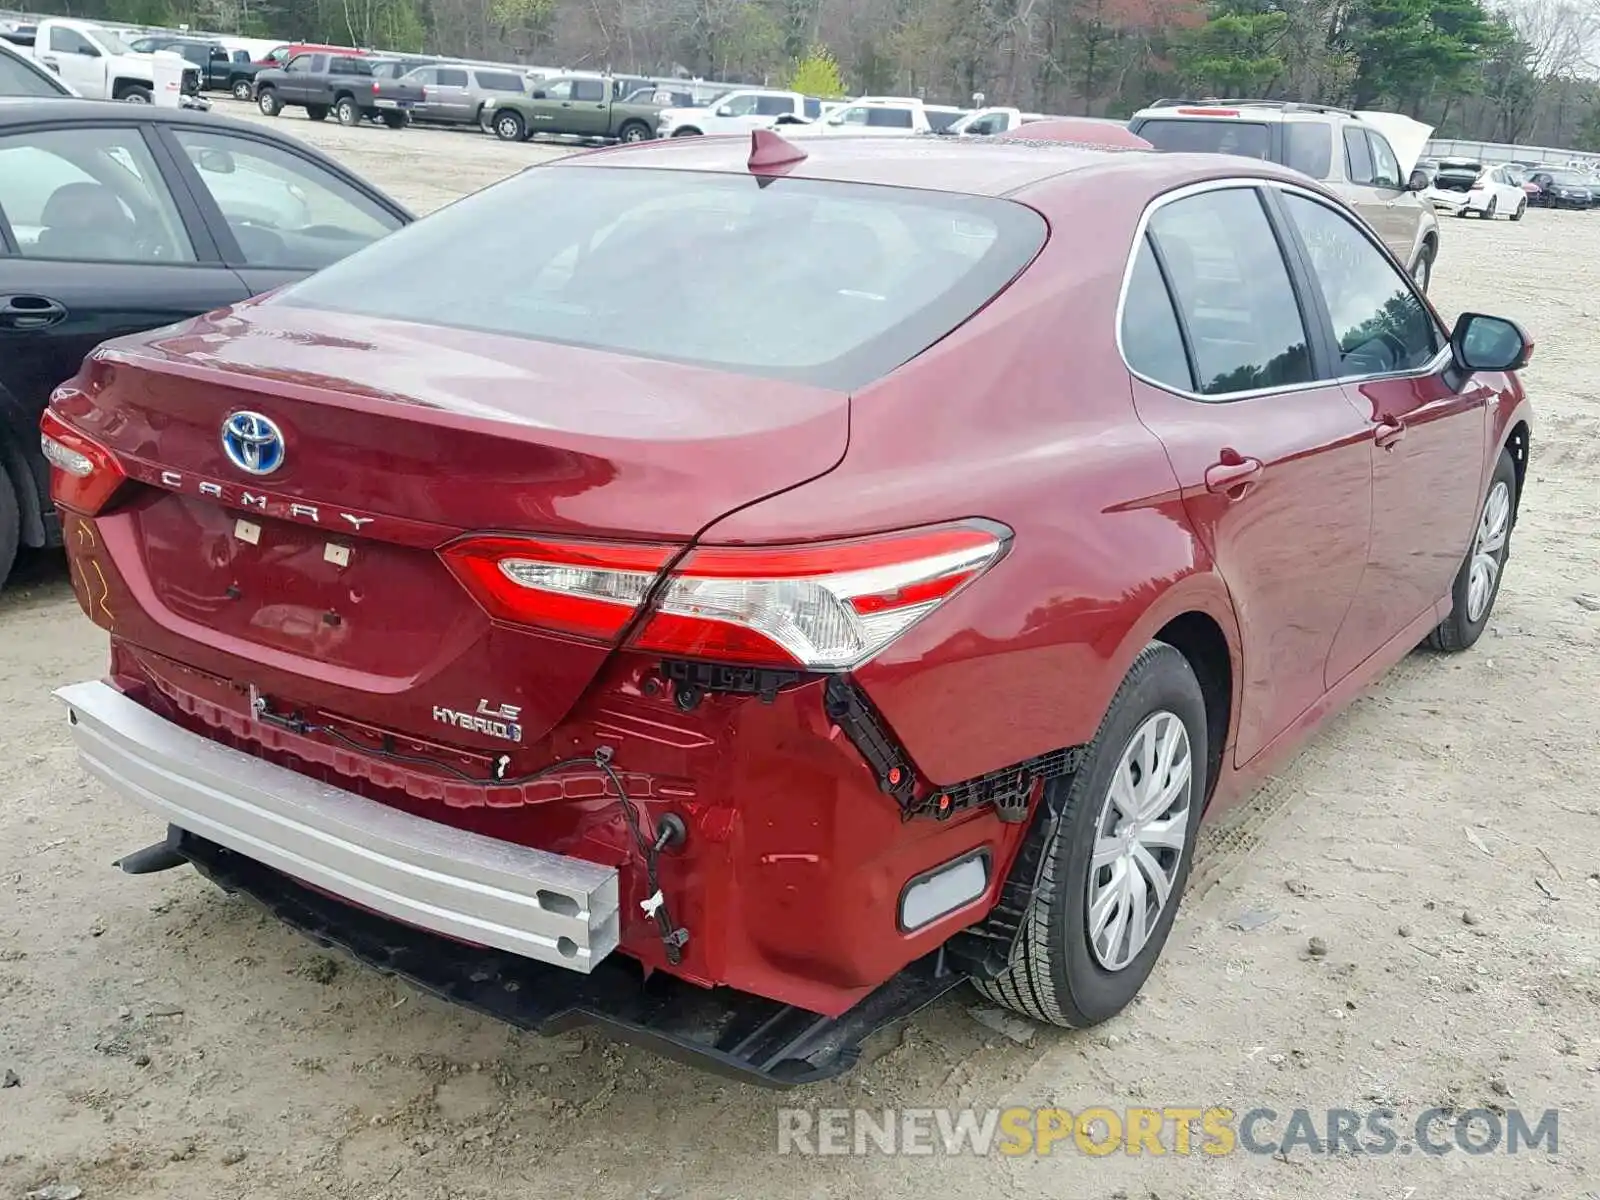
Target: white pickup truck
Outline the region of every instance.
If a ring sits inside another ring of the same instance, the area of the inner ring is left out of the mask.
[[[132,50],[118,32],[94,23],[75,19],[47,18],[39,20],[32,56],[41,65],[54,72],[85,98],[152,103],[157,87],[157,56],[182,60],[169,52],[142,53]],[[188,64],[182,70],[180,91],[183,97],[196,97],[200,90],[201,81],[199,69]]]
[[[820,119],[804,123],[792,123],[790,118],[780,119],[777,126],[784,135],[822,136],[844,134],[863,136],[910,136],[941,132],[964,115],[965,110],[949,106],[929,105],[917,99],[889,97],[864,97],[836,109]]]
[[[703,107],[666,108],[661,111],[657,123],[657,137],[678,137],[704,135],[748,133],[755,128],[771,128],[781,117],[814,122],[822,113],[822,102],[817,98],[787,91],[764,89],[741,89],[724,94]]]

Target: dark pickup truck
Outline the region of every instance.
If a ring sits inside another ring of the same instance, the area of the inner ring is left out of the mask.
[[[613,79],[578,77],[549,79],[536,84],[530,96],[495,97],[492,111],[484,108],[484,124],[504,141],[523,141],[536,134],[567,136],[610,141],[635,142],[654,139],[662,106],[654,103],[635,103],[618,99]]]
[[[141,52],[168,51],[179,54],[200,70],[202,90],[231,92],[235,99],[246,101],[252,99],[254,79],[262,68],[249,60],[249,54],[244,51],[231,52],[219,43],[202,39],[157,35],[139,39],[131,44],[133,49]]]
[[[286,107],[302,107],[312,121],[324,120],[331,112],[342,125],[355,126],[366,118],[376,118],[394,130],[407,125],[410,111],[422,98],[422,87],[377,73],[373,60],[367,56],[306,52],[292,57],[280,68],[264,69],[256,76],[254,94],[261,113],[275,117]]]

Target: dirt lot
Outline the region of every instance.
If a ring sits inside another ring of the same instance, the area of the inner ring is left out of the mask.
[[[78,614],[58,560],[34,558],[0,607],[0,1073],[0,1198],[57,1183],[88,1197],[240,1198],[669,1197],[811,1200],[824,1197],[1189,1197],[1576,1198],[1600,1186],[1600,819],[1593,754],[1600,721],[1600,611],[1600,533],[1600,413],[1592,383],[1600,300],[1600,215],[1531,212],[1522,224],[1450,221],[1435,290],[1444,311],[1499,311],[1525,321],[1540,345],[1526,381],[1539,407],[1531,487],[1491,635],[1459,659],[1416,654],[1325,732],[1286,773],[1212,832],[1163,966],[1127,1015],[1087,1035],[1039,1029],[1019,1043],[973,1019],[977,998],[965,990],[872,1047],[872,1060],[841,1082],[786,1095],[745,1088],[588,1035],[544,1042],[515,1034],[327,956],[184,871],[133,880],[111,869],[117,855],[160,837],[159,826],[89,785],[76,766],[50,689],[100,672],[105,638]],[[1086,1157],[1064,1143],[1052,1157],[789,1159],[776,1154],[778,1107],[993,1106],[1017,1104],[1307,1109],[1395,1107],[1402,1127],[1428,1107],[1561,1109],[1559,1153],[1364,1157]],[[341,128],[277,121],[329,149],[422,211],[558,151],[460,133]]]

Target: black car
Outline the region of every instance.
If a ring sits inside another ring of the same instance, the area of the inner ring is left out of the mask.
[[[253,95],[254,77],[263,68],[250,62],[246,52],[232,53],[219,42],[167,35],[153,35],[131,42],[133,50],[144,52],[167,51],[179,54],[200,70],[202,90],[229,91],[238,100],[249,101]]]
[[[1589,209],[1597,204],[1597,190],[1592,178],[1576,171],[1559,169],[1535,170],[1527,179],[1539,188],[1537,195],[1530,195],[1530,202],[1546,207],[1576,209]]]
[[[0,99],[0,586],[19,546],[43,547],[59,541],[37,426],[51,390],[76,372],[83,356],[107,338],[158,327],[260,294],[324,267],[414,219],[404,207],[327,157],[294,140],[251,124],[177,109],[66,99]]]

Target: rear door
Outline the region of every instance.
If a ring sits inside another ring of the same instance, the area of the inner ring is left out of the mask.
[[[156,327],[243,299],[248,293],[240,278],[223,264],[197,211],[181,188],[175,192],[157,167],[160,157],[133,123],[101,126],[41,127],[0,135],[0,392],[10,397],[5,416],[12,436],[21,438],[42,490],[45,481],[35,425],[52,389],[75,374],[86,354],[107,339]]]
[[[1399,260],[1409,267],[1413,261],[1420,231],[1422,201],[1418,195],[1406,190],[1406,179],[1398,158],[1385,137],[1369,128],[1365,132],[1369,144],[1373,166],[1372,184],[1382,208],[1374,227]]]
[[[475,115],[471,102],[468,71],[461,68],[438,67],[436,71],[436,87],[438,94],[438,107],[434,110],[443,113],[443,119],[458,123],[465,123],[474,119]],[[434,88],[429,89],[430,105],[434,98]]]
[[[1442,376],[1449,359],[1446,334],[1406,273],[1399,271],[1363,230],[1332,206],[1306,194],[1287,193],[1282,203],[1310,264],[1317,285],[1312,299],[1331,331],[1342,387],[1368,422],[1365,438],[1372,460],[1372,530],[1366,572],[1328,661],[1328,685],[1333,685],[1448,594],[1469,541],[1484,484],[1490,389],[1473,381],[1458,392]]]
[[[1327,350],[1291,265],[1300,263],[1271,190],[1225,183],[1163,202],[1152,211],[1129,278],[1120,333],[1139,417],[1164,443],[1177,476],[1187,514],[1230,591],[1243,637],[1240,717],[1235,739],[1235,761],[1241,765],[1255,757],[1324,694],[1324,665],[1365,569],[1371,509],[1370,425],[1327,371]]]
[[[600,137],[609,133],[610,111],[609,89],[605,80],[599,79],[580,78],[572,81],[571,99],[565,115],[570,127],[562,131],[585,136]]]

